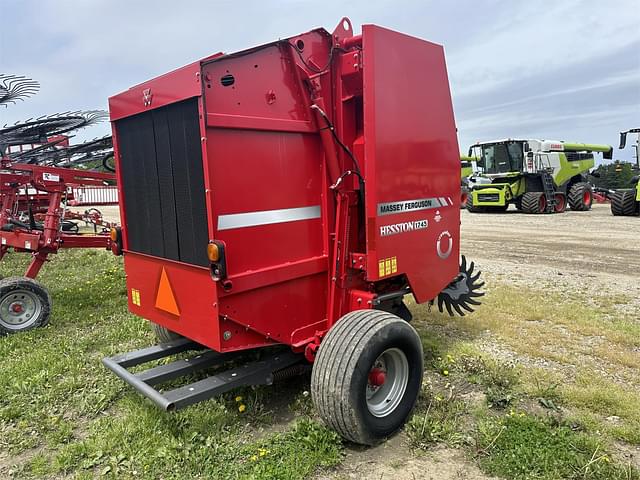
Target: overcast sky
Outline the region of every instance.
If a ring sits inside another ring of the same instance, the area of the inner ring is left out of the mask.
[[[374,23],[445,45],[461,151],[474,141],[508,137],[542,138],[617,145],[618,131],[640,126],[640,3],[636,0],[564,0],[527,2],[508,0],[419,1],[312,1],[276,0],[271,1],[109,0],[0,0],[0,73],[30,76],[41,83],[41,92],[26,101],[0,109],[0,125],[48,113],[79,109],[107,109],[107,97],[152,77],[218,51],[231,52],[300,33],[322,25],[331,32],[342,16],[349,16],[357,33],[363,23]],[[78,135],[77,139],[93,138],[111,132],[107,123]],[[631,149],[616,153],[620,159],[631,159]]]

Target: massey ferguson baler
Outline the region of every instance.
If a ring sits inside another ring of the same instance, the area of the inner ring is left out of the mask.
[[[460,161],[443,47],[373,25],[363,25],[362,35],[354,35],[349,20],[344,18],[333,33],[320,29],[233,54],[218,53],[115,95],[110,101],[123,227],[113,235],[123,251],[130,311],[153,322],[165,343],[103,360],[107,367],[163,409],[175,410],[240,386],[267,384],[312,367],[311,392],[315,406],[326,423],[352,441],[370,445],[394,432],[404,423],[416,400],[423,376],[423,351],[403,298],[411,293],[418,303],[438,301],[439,310],[462,314],[478,303],[480,278],[460,255]],[[197,382],[162,392],[155,386],[205,367],[210,374]],[[127,368],[193,349],[205,352],[132,374]],[[238,361],[242,352],[259,350],[250,362]]]

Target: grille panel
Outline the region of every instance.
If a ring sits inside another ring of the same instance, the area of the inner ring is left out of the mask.
[[[206,247],[208,236],[197,100],[194,98],[122,119],[115,123],[118,138],[120,169],[127,225],[126,226],[129,250],[197,265],[207,266]]]
[[[499,200],[499,194],[495,193],[489,194],[484,193],[479,193],[478,196],[478,200],[482,202],[498,202]]]

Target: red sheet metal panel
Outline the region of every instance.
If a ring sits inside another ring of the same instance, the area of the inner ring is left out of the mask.
[[[364,25],[363,31],[364,108],[367,238],[369,279],[374,280],[405,272],[417,299],[420,303],[433,298],[457,275],[459,255],[459,153],[443,49],[438,45],[372,25]]]

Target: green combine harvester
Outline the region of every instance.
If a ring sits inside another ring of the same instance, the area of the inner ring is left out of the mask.
[[[640,175],[633,177],[632,181],[635,183],[635,187],[630,189],[624,189],[616,190],[611,199],[611,210],[613,215],[618,216],[629,216],[640,215]],[[635,154],[636,162],[636,168],[640,174],[640,128],[634,128],[620,133],[620,142],[619,149],[625,149],[627,134],[632,133],[636,134]]]
[[[472,213],[487,212],[505,212],[510,204],[514,204],[518,210],[527,213],[557,213],[564,212],[568,203],[571,209],[577,211],[590,210],[593,199],[593,190],[587,179],[589,172],[595,165],[594,152],[602,152],[605,159],[612,159],[613,148],[608,145],[600,145],[529,139],[507,139],[497,141],[476,143],[469,148],[468,156],[474,158],[480,172],[471,176],[469,184],[470,190],[467,202],[467,209]]]

